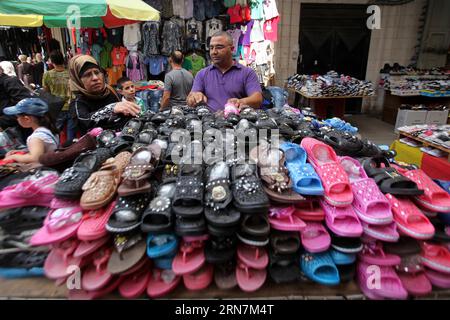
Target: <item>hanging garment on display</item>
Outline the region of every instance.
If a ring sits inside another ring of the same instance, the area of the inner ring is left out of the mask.
[[[182,50],[182,34],[179,25],[171,20],[165,21],[161,37],[162,41],[161,49],[161,53],[168,56],[175,50]]]
[[[123,38],[123,27],[118,27],[120,28],[115,28],[107,29],[108,41],[114,46],[118,46],[122,44]]]
[[[154,75],[158,75],[165,71],[168,65],[168,61],[167,57],[159,55],[154,55],[145,58],[144,62],[148,67],[149,74]]]
[[[193,18],[186,22],[186,43],[185,47],[187,52],[188,51],[197,50],[201,48],[201,44],[202,34],[203,29],[201,21],[198,21]]]
[[[116,85],[118,80],[123,77],[123,71],[125,70],[125,66],[123,65],[118,65],[114,66],[111,66],[113,67],[107,69],[108,81],[109,84],[113,86]]]
[[[131,51],[136,51],[138,48],[138,43],[139,43],[141,39],[140,24],[138,23],[134,23],[136,24],[132,24],[124,26],[124,28],[123,43],[126,48]]]
[[[224,25],[223,27],[223,23],[221,20],[214,18],[209,20],[206,23],[206,49],[209,49],[209,45],[211,37],[216,33],[220,31],[223,31]]]
[[[128,50],[124,47],[114,47],[111,52],[111,54],[112,62],[113,66],[122,65],[124,65],[126,60],[126,57],[128,53]]]
[[[263,4],[264,18],[265,20],[269,20],[279,16],[279,13],[277,9],[276,1],[274,0],[264,0]]]
[[[279,20],[280,18],[278,17],[276,17],[270,20],[266,20],[263,27],[264,37],[267,41],[268,40],[276,42],[277,40],[277,33]]]
[[[241,7],[240,14],[244,22],[252,20],[251,19],[251,11],[249,7],[247,6],[243,6],[245,7]]]
[[[253,26],[252,29],[250,36],[250,41],[251,43],[256,42],[264,41],[263,22],[263,20],[254,20]]]
[[[163,9],[162,1],[160,0],[141,0],[153,8],[161,12]]]
[[[144,43],[143,50],[143,54],[147,56],[159,54],[160,40],[159,34],[160,24],[159,22],[151,21],[143,24],[142,29],[142,36]]]
[[[232,7],[236,5],[236,0],[224,0],[223,3],[224,1],[224,6],[228,8]]]
[[[97,62],[100,62],[100,54],[102,50],[102,47],[98,44],[93,44],[91,48],[91,54]]]
[[[140,81],[144,79],[146,79],[145,64],[144,62],[145,60],[143,56],[140,52],[136,51],[130,51],[128,55],[125,63],[126,67],[126,74],[129,79],[134,82]]]
[[[237,29],[233,29],[227,30],[227,33],[229,33],[233,39],[233,45],[234,47],[233,54],[236,54],[238,49],[239,43],[240,37],[241,39],[242,32],[241,30],[236,28]]]
[[[162,7],[163,7],[161,12],[161,16],[166,19],[171,17],[174,15],[173,11],[173,7],[172,0],[162,0]]]
[[[222,0],[206,0],[204,1],[205,7],[205,17],[209,19],[220,15],[226,11],[226,9],[223,4]]]
[[[230,22],[231,24],[242,23],[243,21],[243,19],[241,15],[241,6],[238,4],[232,7],[227,10],[227,13],[230,17]]]
[[[249,5],[251,9],[251,18],[254,20],[259,20],[264,18],[264,11],[263,4],[263,0],[249,0]]]
[[[205,58],[199,55],[194,53],[185,57],[183,64],[183,68],[187,70],[192,72],[193,76],[195,77],[198,72],[205,67],[206,67],[206,63]]]
[[[112,44],[111,44],[106,40],[100,53],[100,59],[99,63],[102,68],[105,69],[106,69],[112,66],[111,52],[113,47]]]
[[[183,19],[189,19],[193,17],[194,11],[194,4],[193,0],[172,0],[173,4],[173,15],[178,16]]]
[[[242,41],[242,45],[249,46],[250,46],[251,43],[250,38],[254,22],[253,23],[253,20],[250,21],[244,25],[241,26],[242,35],[243,35]]]
[[[205,13],[206,7],[206,0],[193,0],[193,14],[195,19],[199,21],[204,21],[206,18],[206,11]]]

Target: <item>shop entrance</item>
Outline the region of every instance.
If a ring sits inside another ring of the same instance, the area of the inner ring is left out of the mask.
[[[366,23],[369,14],[366,13],[367,5],[327,4],[303,4],[301,8],[299,46],[300,51],[297,68],[297,73],[304,74],[325,73],[332,70],[361,79],[365,79],[370,42],[371,30],[367,28]],[[349,99],[346,105],[345,113],[361,113],[362,99]]]

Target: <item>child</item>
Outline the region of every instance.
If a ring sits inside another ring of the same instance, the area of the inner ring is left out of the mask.
[[[4,160],[12,160],[21,163],[37,163],[40,156],[46,152],[55,150],[59,146],[58,132],[56,128],[49,118],[48,105],[42,100],[38,98],[27,98],[20,101],[16,106],[6,108],[2,111],[7,115],[15,115],[20,126],[24,128],[32,128],[33,132],[26,140],[28,153],[22,154],[17,154],[19,151],[14,150],[7,153]]]
[[[147,109],[144,102],[141,98],[135,96],[135,92],[136,92],[134,84],[128,77],[123,77],[118,80],[117,85],[117,91],[121,96],[122,94],[122,101],[125,101],[132,102],[140,106],[141,110],[141,114],[145,113]]]

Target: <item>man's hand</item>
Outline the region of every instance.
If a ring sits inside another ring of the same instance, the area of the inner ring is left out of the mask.
[[[126,116],[136,116],[140,113],[141,109],[140,106],[134,103],[126,101],[127,102],[122,101],[117,103],[114,108],[114,113],[124,114]]]
[[[8,152],[7,152],[5,156],[6,157],[10,156],[20,151],[18,150],[12,150]]]
[[[207,97],[201,92],[191,92],[188,97],[187,100],[187,102],[190,107],[194,107],[201,103],[207,103]]]
[[[241,104],[241,103],[240,99],[236,98],[232,98],[228,99],[227,103],[230,104],[232,104],[239,108]]]

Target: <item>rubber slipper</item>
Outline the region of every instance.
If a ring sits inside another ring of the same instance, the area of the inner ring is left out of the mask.
[[[433,226],[427,217],[414,205],[412,201],[405,199],[395,198],[392,194],[387,194],[386,197],[390,201],[394,216],[394,219],[397,224],[398,229],[403,233],[413,238],[423,240],[432,238],[434,234],[435,230]]]
[[[183,281],[185,286],[188,290],[195,291],[206,289],[210,285],[213,280],[213,273],[214,267],[210,264],[204,264],[200,269],[192,273],[183,275]]]
[[[325,214],[321,206],[319,201],[314,199],[310,199],[307,201],[303,201],[305,202],[298,203],[295,205],[295,209],[296,209],[293,214],[301,219],[306,222],[314,221],[319,222],[324,220],[325,218]]]
[[[148,235],[147,240],[147,256],[151,258],[156,258],[164,256],[174,252],[178,245],[178,241],[177,237],[171,234],[166,234],[162,235]]]
[[[364,232],[364,235],[370,236],[372,238],[376,240],[393,243],[397,242],[400,236],[397,230],[397,225],[395,222],[385,225],[371,225],[361,221]]]
[[[278,254],[292,254],[298,252],[301,244],[298,232],[282,232],[274,230],[271,233],[270,240],[271,246],[274,252]]]
[[[269,220],[271,227],[277,230],[286,231],[302,231],[307,225],[299,218],[293,214],[295,210],[294,205],[289,207],[271,207],[269,210]]]
[[[98,239],[103,237],[107,235],[106,224],[109,219],[116,204],[116,201],[112,201],[111,203],[104,208],[87,212],[83,218],[83,220],[80,226],[77,231],[77,237],[81,240],[86,241],[90,241]]]
[[[108,284],[102,288],[98,290],[94,291],[78,290],[69,290],[68,295],[68,299],[71,300],[91,300],[100,298],[105,296],[115,291],[123,280],[123,278],[121,277],[115,277],[117,278],[112,278]]]
[[[147,291],[147,295],[152,298],[158,298],[164,296],[172,291],[177,287],[181,280],[181,277],[176,275],[170,270],[161,270],[155,268],[152,272],[151,276],[148,282]]]
[[[266,281],[267,273],[265,269],[254,269],[250,267],[243,262],[238,259],[236,270],[236,280],[238,285],[242,291],[247,292],[252,292],[256,291],[262,287]]]
[[[254,247],[243,244],[239,244],[237,251],[237,255],[239,259],[249,267],[255,269],[265,269],[269,262],[269,258],[267,252],[264,248]]]
[[[448,248],[443,245],[439,245],[426,242],[421,243],[422,251],[421,255],[422,263],[429,268],[437,271],[450,274],[450,252]]]
[[[327,285],[336,285],[340,283],[339,273],[331,257],[328,252],[318,253],[306,253],[306,252],[301,255],[300,260],[300,266],[303,273],[311,280],[320,284]]]
[[[94,252],[105,244],[110,240],[110,236],[106,236],[104,237],[96,240],[90,241],[81,241],[73,254],[73,257],[76,258],[80,257],[81,258],[89,255],[90,254]]]
[[[347,283],[353,281],[355,277],[356,273],[356,264],[350,264],[348,265],[337,265],[341,282],[342,283]]]
[[[200,269],[203,265],[205,263],[204,246],[202,242],[188,242],[182,241],[179,252],[174,259],[172,264],[173,272],[177,275],[181,275],[191,273],[196,271]]]
[[[69,275],[68,272],[68,266],[81,266],[82,258],[74,258],[72,255],[78,245],[77,241],[70,240],[60,244],[56,247],[51,250],[45,261],[44,268],[45,273],[46,277],[52,279],[56,279],[63,278]]]
[[[425,274],[428,279],[429,279],[433,286],[444,289],[450,289],[450,275],[447,273],[443,273],[432,269],[426,268],[425,269]]]
[[[421,248],[418,241],[415,239],[408,237],[400,237],[398,241],[394,243],[390,243],[385,245],[385,250],[387,253],[394,254],[399,256],[403,256],[414,255],[420,254],[421,250]]]
[[[94,254],[93,261],[93,265],[89,266],[84,272],[81,280],[82,288],[88,291],[95,291],[100,289],[107,285],[113,276],[107,269],[107,264],[110,257],[112,249],[110,248],[103,248],[98,251]]]
[[[214,276],[214,280],[217,287],[222,290],[228,290],[233,288],[237,286],[235,261],[231,260],[219,265],[215,265]]]
[[[270,252],[270,261],[268,269],[269,274],[272,279],[276,283],[290,283],[298,281],[300,279],[301,275],[297,260],[298,260],[298,256],[295,254],[284,255],[276,254],[272,249]]]
[[[354,253],[345,253],[332,249],[329,252],[329,253],[332,259],[336,266],[353,264],[356,260],[356,254]]]
[[[158,258],[153,259],[154,264],[155,268],[165,270],[171,270],[172,268],[173,261],[176,255],[176,251],[175,254],[171,255],[169,255]]]
[[[327,251],[331,244],[331,238],[326,229],[322,223],[314,222],[308,222],[305,229],[301,233],[301,239],[303,247],[309,252],[314,253],[322,252]]]
[[[381,243],[377,242],[373,243],[368,243],[364,244],[364,248],[358,255],[359,260],[365,263],[373,265],[386,266],[395,266],[401,264],[401,258],[397,255],[386,253],[384,251]]]
[[[360,238],[356,238],[342,237],[336,235],[332,233],[330,233],[331,239],[331,244],[332,248],[338,251],[345,253],[357,253],[363,250],[363,245]]]
[[[144,240],[140,240],[130,248],[126,249],[119,253],[117,250],[114,250],[108,262],[108,270],[112,275],[120,274],[128,270],[137,264],[144,256],[146,252],[146,244]]]
[[[328,228],[336,234],[346,237],[358,237],[362,235],[363,231],[362,225],[359,220],[352,207],[348,206],[344,208],[330,206],[326,201],[321,200],[320,202],[323,209],[325,213],[325,221]]]
[[[137,298],[143,294],[146,290],[151,276],[151,270],[147,262],[142,268],[131,274],[126,276],[125,277],[122,282],[119,286],[118,290],[121,296],[128,299],[133,299]]]
[[[425,273],[423,269],[417,272],[401,272],[397,271],[397,274],[401,281],[403,286],[410,295],[415,296],[426,296],[432,292],[432,285],[428,278],[426,277]]]
[[[376,282],[371,284],[375,287],[371,289],[368,289],[368,282],[372,276],[371,267],[373,266],[360,262],[357,267],[357,271],[359,283],[364,294],[367,289],[376,297],[386,298],[391,299],[397,299],[402,300],[408,298],[408,292],[404,288],[399,278],[392,267],[378,267],[380,272],[380,276],[379,287],[376,286]]]

